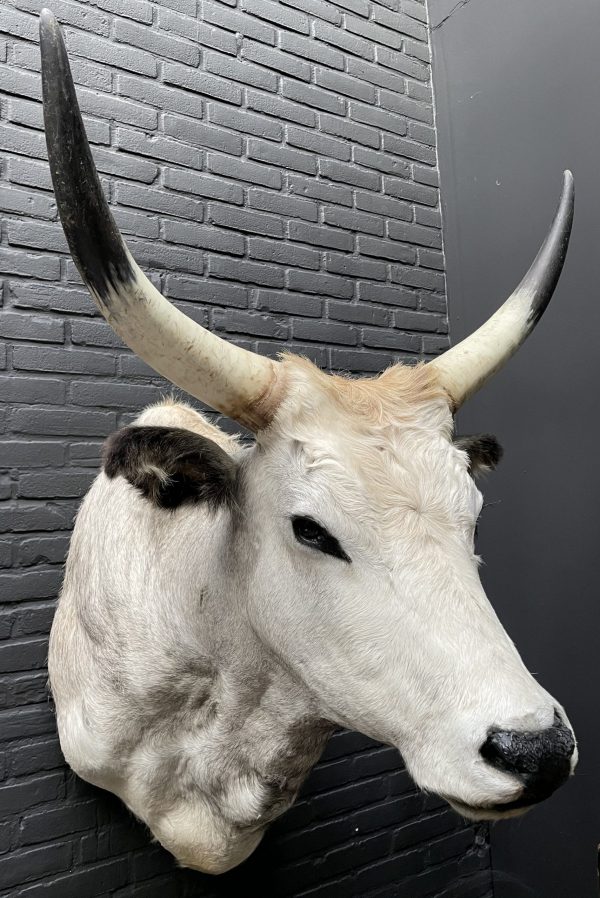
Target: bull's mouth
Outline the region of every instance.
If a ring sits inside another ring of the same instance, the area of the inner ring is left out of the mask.
[[[471,806],[456,799],[445,796],[445,799],[456,812],[466,819],[476,821],[487,821],[502,820],[522,816],[536,804],[525,798],[500,804]]]

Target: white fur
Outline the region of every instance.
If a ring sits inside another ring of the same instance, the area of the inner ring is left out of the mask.
[[[490,727],[531,730],[551,725],[557,703],[527,671],[481,589],[472,533],[483,500],[468,472],[467,456],[451,444],[452,421],[447,402],[439,396],[372,415],[351,411],[304,366],[288,374],[288,394],[273,423],[247,451],[187,407],[170,404],[145,411],[138,423],[187,427],[214,439],[240,463],[240,508],[210,512],[203,506],[186,506],[173,513],[155,508],[121,478],[111,481],[100,474],[78,517],[50,647],[50,669],[62,746],[69,763],[83,777],[118,794],[182,863],[216,873],[236,865],[254,849],[270,820],[285,809],[321,751],[332,725],[349,726],[399,748],[417,784],[442,795],[470,816],[494,816],[485,807],[517,798],[521,784],[486,764],[478,753]],[[315,518],[339,540],[351,563],[318,552],[295,541],[290,518],[298,514]]]

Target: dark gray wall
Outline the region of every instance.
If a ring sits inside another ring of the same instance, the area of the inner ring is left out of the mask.
[[[506,460],[484,486],[487,500],[480,527],[480,548],[486,563],[482,574],[491,599],[530,667],[567,708],[580,742],[581,761],[575,778],[549,801],[522,820],[496,825],[491,832],[496,898],[591,898],[597,896],[596,849],[600,839],[600,726],[598,722],[599,540],[598,398],[600,389],[600,304],[598,300],[598,237],[600,113],[599,5],[593,0],[476,0],[459,6],[442,25],[438,25],[456,4],[431,0],[434,72],[441,167],[451,333],[454,342],[483,320],[518,282],[533,257],[551,219],[560,189],[561,170],[572,167],[576,183],[576,215],[569,257],[557,294],[535,334],[502,374],[469,404],[460,417],[463,431],[492,430],[506,446]]]
[[[137,259],[171,300],[196,320],[255,350],[271,354],[287,347],[308,355],[322,366],[359,373],[378,371],[395,359],[434,353],[448,344],[425,6],[414,0],[325,0],[197,2],[193,0],[98,0],[92,4],[55,0],[50,4],[63,24],[94,153],[115,214]],[[0,897],[5,898],[173,898],[183,896],[379,896],[479,898],[489,895],[490,878],[486,831],[463,825],[442,803],[417,795],[394,753],[351,733],[335,736],[300,800],[243,868],[217,880],[175,870],[173,862],[112,798],[78,781],[63,768],[45,688],[46,640],[74,511],[97,465],[101,440],[167,386],[123,347],[97,315],[67,255],[50,187],[41,122],[36,0],[0,5],[0,122],[2,227],[0,249],[4,304],[0,317],[0,426],[4,435],[0,453],[0,603]]]

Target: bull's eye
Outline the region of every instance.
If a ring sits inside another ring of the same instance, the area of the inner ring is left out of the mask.
[[[292,525],[295,537],[299,542],[307,546],[318,550],[324,553],[338,558],[347,562],[352,561],[341,547],[337,539],[333,536],[323,527],[311,518],[302,516],[294,516],[292,519]]]

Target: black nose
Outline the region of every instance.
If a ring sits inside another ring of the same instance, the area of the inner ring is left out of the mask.
[[[545,730],[535,731],[513,731],[491,730],[479,752],[491,766],[517,776],[524,785],[524,791],[516,801],[498,806],[505,810],[526,806],[544,800],[566,781],[571,771],[571,759],[575,746],[573,733],[563,722],[559,715],[555,712],[554,724]]]

